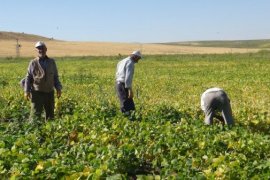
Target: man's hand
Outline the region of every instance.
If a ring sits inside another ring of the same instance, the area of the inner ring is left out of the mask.
[[[60,98],[62,93],[61,90],[57,90],[57,98]]]
[[[24,97],[26,100],[30,100],[31,99],[31,95],[30,92],[26,92],[24,93]]]
[[[131,88],[128,90],[128,98],[131,99],[133,98],[133,92]]]

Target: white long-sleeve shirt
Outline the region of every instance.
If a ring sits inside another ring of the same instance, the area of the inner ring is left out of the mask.
[[[116,80],[117,82],[121,82],[125,84],[125,88],[131,88],[132,86],[132,82],[135,66],[134,67],[135,62],[129,57],[126,58],[120,61],[117,65],[116,76]]]
[[[204,100],[207,93],[211,92],[215,92],[223,90],[220,88],[215,87],[213,88],[208,89],[202,94],[201,99],[201,108],[204,112],[206,108],[205,107],[205,100]]]

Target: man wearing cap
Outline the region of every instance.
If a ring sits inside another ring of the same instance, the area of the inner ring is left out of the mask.
[[[54,87],[57,92],[57,98],[60,98],[61,94],[62,85],[59,79],[57,67],[54,59],[49,58],[46,54],[47,48],[44,42],[39,41],[35,45],[36,50],[38,54],[38,56],[30,62],[25,80],[24,89],[25,92],[24,95],[27,100],[31,100],[31,114],[30,119],[33,120],[36,118],[40,118],[44,107],[46,115],[46,120],[53,119],[54,117]]]
[[[213,118],[215,117],[220,120],[223,124],[232,125],[234,124],[234,120],[233,120],[231,107],[229,98],[228,97],[224,90],[216,87],[214,88],[207,89],[202,95],[201,98],[201,109],[204,111],[205,115],[205,124],[209,125],[213,124]],[[219,112],[221,112],[222,117],[217,114]],[[223,116],[223,120],[222,118]]]
[[[130,56],[122,60],[117,64],[116,77],[116,89],[118,97],[120,101],[120,106],[121,112],[127,115],[129,115],[131,110],[135,110],[135,107],[133,99],[132,83],[135,65],[136,62],[137,64],[142,57],[140,51],[133,51],[130,55]]]

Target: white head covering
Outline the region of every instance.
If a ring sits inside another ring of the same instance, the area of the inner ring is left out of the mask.
[[[46,47],[45,43],[41,41],[39,41],[35,44],[35,48],[42,46]]]
[[[142,58],[141,52],[137,50],[138,51],[133,51],[131,54],[139,57]]]

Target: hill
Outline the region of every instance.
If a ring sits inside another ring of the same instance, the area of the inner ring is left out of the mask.
[[[0,40],[14,40],[19,39],[21,41],[43,41],[54,40],[53,38],[49,38],[37,35],[29,34],[22,32],[23,33],[14,32],[10,32],[0,31]]]
[[[13,56],[31,57],[36,55],[34,45],[36,41],[44,41],[48,48],[48,55],[55,57],[72,56],[104,56],[127,55],[131,52],[138,49],[142,51],[143,55],[168,54],[213,54],[236,53],[257,52],[263,48],[241,48],[245,46],[243,45],[239,48],[234,48],[230,45],[223,42],[216,41],[194,42],[186,42],[160,43],[151,44],[147,43],[127,43],[105,42],[85,42],[63,41],[37,35],[23,33],[7,32],[0,31],[0,57],[15,57]],[[257,43],[258,44],[249,47],[261,47],[263,43]],[[19,41],[20,47],[18,52],[16,39],[20,40]],[[268,47],[265,42],[265,47]]]
[[[163,43],[161,44],[174,45],[186,46],[201,47],[216,47],[235,48],[270,48],[270,39],[263,39],[261,40],[239,40],[221,41],[198,41],[180,42],[175,42]]]

